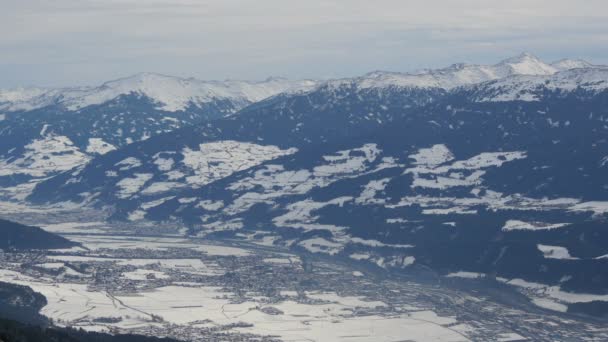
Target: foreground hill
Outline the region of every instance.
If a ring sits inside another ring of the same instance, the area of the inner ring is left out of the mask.
[[[106,333],[88,332],[81,330],[58,328],[44,328],[30,324],[26,324],[10,320],[0,319],[0,339],[4,342],[98,342],[177,342],[177,340],[165,338],[160,338],[135,335],[111,335]]]
[[[42,295],[34,291],[29,287],[2,282],[0,282],[0,319],[12,320],[37,325],[47,325],[49,320],[38,312],[47,304],[46,298]]]

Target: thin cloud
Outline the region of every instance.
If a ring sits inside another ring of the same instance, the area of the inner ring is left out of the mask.
[[[353,75],[376,69],[405,70],[422,67],[435,67],[459,61],[489,63],[527,49],[549,60],[564,57],[582,57],[604,64],[608,49],[597,43],[605,42],[608,30],[608,2],[592,0],[583,1],[545,0],[528,1],[458,0],[383,0],[373,1],[349,0],[290,2],[279,0],[4,0],[0,6],[0,29],[4,34],[0,35],[0,87],[35,84],[55,86],[92,83],[141,71],[151,71],[204,78],[264,78],[270,75],[293,77],[337,77]]]

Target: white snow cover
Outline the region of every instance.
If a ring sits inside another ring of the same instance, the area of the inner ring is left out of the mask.
[[[351,237],[349,242],[354,244],[358,244],[371,247],[381,247],[402,248],[411,248],[415,246],[408,244],[389,244],[383,243],[377,240],[371,239],[365,239],[354,237],[352,239]]]
[[[442,144],[436,144],[429,148],[422,148],[416,153],[408,157],[415,160],[414,165],[424,165],[430,167],[437,166],[441,164],[445,163],[454,159],[452,152],[446,146]]]
[[[532,303],[542,308],[555,311],[562,312],[567,312],[568,308],[568,306],[547,298],[532,298]]]
[[[319,217],[314,215],[313,213],[324,207],[332,205],[343,206],[346,202],[350,202],[354,199],[351,197],[344,196],[325,202],[316,202],[309,199],[292,203],[286,206],[287,211],[285,214],[278,216],[273,219],[274,224],[280,227],[289,227],[299,229],[306,231],[321,229],[332,231],[333,233],[337,233],[345,229],[345,227],[315,223]]]
[[[90,153],[101,154],[105,154],[116,149],[116,147],[100,138],[89,138],[88,141],[88,145],[85,152]]]
[[[537,247],[543,254],[545,258],[550,259],[559,259],[572,260],[576,260],[579,258],[572,257],[569,253],[568,249],[564,247],[558,246],[553,246],[538,244]]]
[[[455,64],[447,68],[431,70],[425,70],[409,73],[388,72],[376,71],[358,78],[337,80],[328,82],[329,86],[336,87],[347,84],[352,84],[361,89],[393,87],[414,88],[436,88],[451,89],[462,86],[477,84],[516,75],[529,75],[545,77],[552,75],[561,70],[582,67],[583,63],[569,60],[558,62],[554,65],[548,64],[527,52],[520,55],[504,60],[494,65]]]
[[[492,210],[523,210],[527,211],[566,210],[579,203],[581,200],[570,198],[553,198],[555,199],[525,197],[520,194],[514,194],[508,195],[490,190],[486,190],[483,196],[478,193],[479,189],[475,188],[471,192],[475,197],[466,197],[428,196],[420,195],[403,197],[398,203],[394,204],[386,205],[387,208],[394,208],[406,206],[418,205],[424,209],[422,213],[429,214],[445,214],[449,212],[463,214],[476,214],[475,206],[484,206]]]
[[[156,164],[160,172],[161,171],[170,171],[173,167],[174,163],[174,159],[170,158],[164,158],[160,156],[160,153],[156,153],[154,157],[154,164]],[[168,153],[170,152],[166,152],[164,153]]]
[[[182,152],[184,158],[182,163],[192,170],[194,174],[186,178],[187,182],[196,186],[202,186],[218,179],[224,178],[236,172],[244,170],[266,161],[297,152],[297,149],[293,148],[283,150],[276,146],[270,145],[260,145],[244,142],[229,140],[200,144],[198,151],[185,147]]]
[[[496,80],[479,86],[479,92],[483,95],[476,100],[482,102],[527,101],[538,101],[540,92],[545,89],[550,90],[572,91],[576,89],[581,89],[592,92],[598,92],[608,89],[608,67],[593,67],[595,68],[575,69],[565,70],[549,76],[539,76],[519,75]]]
[[[339,243],[333,242],[323,238],[317,237],[319,238],[314,238],[305,240],[298,243],[298,245],[304,248],[312,253],[323,253],[331,255],[334,255],[338,253],[343,249],[343,245]]]
[[[224,207],[224,203],[223,201],[219,201],[203,200],[198,203],[197,206],[205,210],[210,211],[216,211]]]
[[[386,200],[383,198],[376,198],[377,194],[384,191],[391,179],[389,178],[384,178],[377,180],[372,180],[364,186],[363,190],[358,198],[355,199],[355,203],[367,205],[368,204],[384,204]]]
[[[137,270],[130,272],[126,272],[122,274],[122,277],[132,280],[142,280],[142,281],[146,280],[151,276],[157,279],[167,279],[170,277],[163,272],[161,272],[152,270],[142,269],[137,269]]]
[[[608,201],[591,201],[587,202],[583,202],[576,205],[571,208],[572,211],[587,211],[594,212],[595,215],[599,215],[603,214],[608,213]]]
[[[558,223],[554,224],[539,222],[528,222],[517,220],[508,220],[503,227],[502,231],[530,230],[549,230],[561,228],[568,225],[567,223]]]
[[[8,111],[27,110],[35,108],[43,103],[45,103],[43,95],[50,92],[52,93],[52,90],[44,88],[39,88],[33,87],[29,88],[19,87],[20,88],[8,89],[0,89],[0,109]]]
[[[115,164],[115,166],[119,166],[119,170],[122,171],[128,170],[134,168],[142,166],[142,164],[140,160],[134,157],[129,157],[127,158],[122,160]]]
[[[309,80],[291,81],[280,78],[270,78],[262,82],[240,81],[203,81],[192,78],[182,78],[152,73],[142,73],[105,83],[96,87],[82,87],[55,89],[33,88],[20,88],[0,91],[0,110],[9,111],[31,110],[58,103],[70,110],[78,110],[90,105],[101,104],[123,95],[134,94],[147,97],[156,103],[159,110],[176,111],[184,110],[190,105],[200,106],[215,99],[228,99],[245,104],[255,102],[281,93],[313,90],[320,86],[336,87],[347,84],[354,85],[361,89],[372,88],[399,87],[438,88],[449,89],[517,76],[538,76],[540,81],[561,71],[603,68],[581,60],[566,59],[549,64],[528,53],[524,53],[493,65],[454,64],[446,68],[432,70],[428,69],[406,73],[376,71],[360,77],[321,82]],[[606,80],[603,74],[599,79]]]
[[[91,290],[86,284],[64,283],[55,284],[47,279],[36,279],[12,271],[0,270],[0,278],[4,281],[29,286],[46,297],[48,303],[40,312],[62,325],[69,324],[89,330],[104,328],[105,324],[90,322],[96,318],[118,317],[121,321],[110,326],[125,329],[136,327],[160,326],[153,316],[161,317],[165,326],[193,326],[205,322],[211,327],[226,327],[240,323],[246,323],[225,331],[249,333],[266,336],[270,335],[284,341],[338,341],[349,340],[387,342],[396,341],[427,341],[456,342],[469,341],[457,330],[461,326],[455,317],[441,316],[428,309],[409,307],[401,314],[385,315],[373,313],[374,309],[387,307],[387,303],[362,296],[347,296],[335,292],[307,291],[304,296],[315,302],[302,302],[289,298],[270,304],[264,297],[238,301],[236,295],[219,287],[202,286],[192,282],[181,282],[161,287],[138,291],[137,295]],[[147,274],[154,274],[156,278],[164,278],[166,273],[137,267],[135,271],[124,273],[125,277],[138,281],[145,281]],[[260,309],[266,306],[273,306],[282,314],[272,315],[263,313]],[[281,294],[291,297],[299,296],[299,292],[283,290]]]
[[[273,204],[272,200],[289,194],[305,194],[315,187],[324,187],[340,179],[358,176],[367,170],[370,165],[377,159],[381,152],[376,144],[366,144],[358,148],[340,151],[332,155],[323,156],[324,163],[315,167],[311,170],[306,169],[296,170],[286,170],[280,165],[266,165],[264,169],[257,170],[252,176],[244,178],[229,185],[228,189],[237,192],[245,192],[226,208],[226,213],[233,215],[247,210],[257,203]],[[352,155],[355,151],[358,155]]]
[[[143,190],[140,192],[144,195],[150,195],[162,193],[167,192],[174,190],[179,189],[184,187],[184,184],[176,182],[154,182],[147,187]]]
[[[159,109],[172,112],[184,110],[191,104],[199,106],[216,99],[228,99],[245,104],[262,100],[280,93],[307,90],[315,86],[318,82],[309,80],[291,81],[280,78],[270,78],[262,82],[240,81],[203,81],[192,78],[182,78],[152,73],[142,73],[129,77],[107,82],[97,87],[85,87],[54,89],[47,90],[38,88],[26,89],[0,90],[0,110],[12,111],[31,110],[58,103],[73,111],[92,105],[101,104],[112,100],[122,95],[134,94],[147,97],[156,103]]]
[[[151,201],[143,203],[140,206],[141,209],[146,210],[156,207],[162,204],[167,201],[171,200],[172,199],[176,197],[174,196],[170,196],[166,197]]]
[[[0,176],[19,174],[27,174],[36,177],[43,177],[53,172],[66,171],[83,164],[87,162],[90,158],[87,154],[81,152],[68,137],[49,134],[41,138],[34,140],[25,146],[25,150],[22,155],[15,159],[9,158],[4,160],[0,160]]]
[[[409,155],[409,159],[415,159],[414,166],[405,170],[403,174],[412,174],[414,179],[412,184],[412,188],[419,187],[437,189],[446,189],[452,187],[474,186],[482,184],[482,177],[486,171],[481,169],[492,167],[499,167],[508,162],[525,158],[526,154],[522,151],[504,152],[486,152],[472,157],[466,160],[453,161],[454,157],[450,150],[444,144],[438,144],[428,148],[421,148],[417,153]]]
[[[551,64],[552,67],[560,71],[580,68],[601,67],[599,66],[595,66],[592,64],[586,61],[579,59],[562,59],[560,60],[555,62]]]
[[[140,190],[144,185],[148,181],[153,177],[153,174],[145,173],[135,173],[133,178],[125,178],[116,183],[116,186],[119,187],[119,191],[117,193],[117,197],[124,199],[130,197]]]
[[[446,275],[446,277],[451,278],[459,278],[474,279],[485,278],[486,274],[477,272],[461,271],[457,271],[459,272],[453,272]]]

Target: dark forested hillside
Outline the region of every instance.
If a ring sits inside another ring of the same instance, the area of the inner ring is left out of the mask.
[[[0,341],[5,342],[177,342],[177,340],[165,338],[160,338],[137,335],[112,335],[103,333],[91,332],[80,330],[48,327],[48,328],[27,324],[17,322],[12,320],[0,319]]]
[[[69,248],[74,246],[77,244],[60,236],[45,231],[37,227],[28,226],[6,220],[0,219],[0,249],[50,249]]]

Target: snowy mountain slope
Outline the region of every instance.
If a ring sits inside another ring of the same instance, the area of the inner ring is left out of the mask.
[[[291,81],[279,78],[271,78],[260,82],[238,81],[203,81],[192,78],[182,78],[152,73],[141,73],[132,76],[107,82],[97,87],[82,87],[44,90],[37,88],[30,89],[26,88],[0,91],[0,110],[8,112],[21,111],[28,111],[52,105],[59,105],[69,111],[75,111],[93,105],[98,105],[115,99],[122,95],[134,94],[148,98],[158,105],[157,109],[169,112],[184,111],[190,106],[200,106],[210,102],[222,99],[238,102],[249,103],[256,102],[268,97],[284,92],[311,89],[317,82],[308,80],[300,81]]]
[[[46,135],[34,140],[24,147],[24,152],[20,158],[13,158],[5,159],[0,161],[0,176],[8,176],[16,174],[25,174],[34,177],[43,177],[50,173],[60,171],[66,171],[85,163],[91,158],[88,155],[79,150],[70,139],[64,136]]]
[[[125,178],[136,178],[136,173],[149,175],[147,185],[156,184],[153,188],[159,191],[131,194],[142,199],[157,196],[166,196],[180,189],[198,187],[210,179],[217,180],[230,175],[235,170],[254,166],[266,160],[262,154],[276,155],[292,154],[297,150],[368,132],[407,114],[419,106],[444,93],[439,91],[397,90],[389,92],[359,91],[346,87],[340,89],[322,87],[316,92],[281,95],[251,106],[232,117],[210,121],[203,125],[188,127],[166,134],[155,136],[143,142],[133,144],[94,159],[75,175],[68,172],[50,180],[39,189],[61,186],[61,191],[50,190],[54,199],[68,200],[80,194],[88,198],[93,195],[98,200],[111,202],[120,199],[120,181]],[[125,159],[137,161],[137,168],[123,168],[120,164]],[[195,155],[212,156],[214,160],[203,157],[203,163],[190,161]],[[230,155],[236,160],[228,162]],[[344,106],[348,106],[349,110],[344,110]]]
[[[154,104],[145,99],[132,95],[121,97],[103,105],[87,107],[77,112],[67,112],[60,108],[52,106],[27,112],[6,114],[0,124],[0,164],[2,168],[0,175],[0,182],[4,187],[17,185],[47,177],[62,171],[81,165],[97,155],[103,154],[134,142],[147,139],[151,136],[200,122],[200,121],[229,114],[242,106],[228,102],[218,102],[210,103],[200,108],[193,108],[187,112],[167,112],[156,110]]]
[[[517,75],[527,75],[548,76],[560,71],[581,68],[599,67],[582,60],[565,59],[549,64],[528,53],[523,53],[518,56],[506,59],[494,65],[455,64],[443,69],[429,69],[409,73],[387,72],[373,72],[358,78],[337,80],[322,82],[310,80],[292,81],[280,78],[270,78],[262,82],[239,81],[203,81],[192,78],[182,78],[152,73],[142,73],[120,79],[107,82],[97,87],[83,87],[52,89],[36,88],[24,88],[0,90],[0,112],[28,111],[48,106],[57,105],[69,111],[75,111],[89,106],[102,104],[122,96],[134,94],[147,98],[158,105],[157,109],[169,112],[182,111],[191,106],[197,106],[221,99],[237,102],[253,103],[280,93],[311,90],[322,84],[339,86],[345,83],[356,83],[361,88],[376,88],[386,86],[451,89],[460,86],[470,85]]]
[[[179,78],[147,73],[105,83],[98,87],[59,89],[25,89],[0,92],[0,107],[7,111],[0,115],[0,164],[3,168],[0,174],[0,184],[6,187],[1,191],[8,196],[24,196],[11,192],[32,187],[33,183],[24,188],[12,188],[21,184],[32,182],[81,165],[97,155],[103,154],[134,142],[207,120],[212,120],[230,115],[250,104],[281,92],[294,92],[303,91],[315,85],[313,81],[291,81],[275,78],[260,82],[230,81],[221,82]]]
[[[461,86],[472,85],[516,75],[523,75],[546,76],[552,75],[559,71],[582,67],[588,67],[592,65],[583,61],[563,60],[552,64],[548,64],[528,53],[504,60],[494,65],[455,64],[447,68],[432,70],[423,70],[411,73],[381,72],[373,72],[358,78],[330,81],[330,83],[339,86],[346,83],[356,83],[360,88],[399,87],[438,88],[449,90]]]
[[[596,93],[608,89],[608,68],[604,67],[588,67],[590,68],[572,69],[558,72],[549,76],[525,76],[519,75],[488,82],[472,88],[478,101],[538,101],[546,91],[552,92],[559,91],[565,93],[569,93],[575,91],[590,93]]]
[[[556,70],[561,71],[580,68],[586,68],[601,67],[580,59],[561,59],[561,60],[551,63],[551,66],[556,69]]]
[[[0,181],[11,184],[19,183],[24,175],[38,174],[48,176],[64,169],[52,169],[53,161],[43,171],[18,170],[23,164],[14,160],[22,160],[27,146],[39,140],[42,132],[55,135],[70,141],[80,152],[90,156],[115,149],[125,145],[196,123],[229,115],[250,104],[280,93],[307,92],[317,93],[326,92],[325,101],[317,101],[318,107],[327,106],[344,94],[354,91],[384,92],[388,88],[410,88],[408,98],[431,101],[446,91],[462,85],[473,85],[484,81],[497,79],[506,82],[516,75],[530,82],[529,88],[539,83],[549,76],[557,78],[558,70],[588,65],[583,61],[565,60],[550,65],[529,54],[523,54],[490,66],[458,64],[444,69],[423,71],[414,73],[388,73],[378,72],[352,79],[331,81],[320,83],[312,81],[290,81],[275,78],[260,82],[227,81],[223,82],[187,79],[147,73],[108,82],[98,87],[89,87],[58,89],[24,89],[17,91],[0,92],[0,107],[7,111],[1,116],[0,127],[0,158],[5,165],[11,165],[4,176],[17,175],[9,180],[5,178]],[[347,120],[364,122],[376,119],[378,125],[392,117],[370,112],[362,115],[351,115]],[[511,84],[503,85],[497,80],[495,87],[511,87],[513,92],[524,91]],[[292,128],[292,133],[301,136],[306,135],[302,127]],[[566,87],[566,81],[557,81],[555,87]],[[508,92],[500,90],[508,99]],[[76,158],[85,162],[89,158]],[[334,133],[322,128],[329,135]],[[573,80],[575,85],[582,80]],[[319,136],[322,142],[326,136]],[[491,94],[490,89],[483,92]],[[598,83],[595,88],[603,87]]]
[[[34,99],[51,90],[43,88],[25,88],[21,88],[9,89],[0,89],[0,105],[3,110],[8,110],[12,103],[25,103]]]

